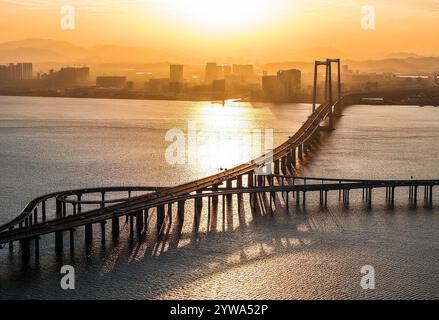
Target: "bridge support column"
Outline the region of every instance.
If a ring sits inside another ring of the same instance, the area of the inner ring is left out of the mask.
[[[247,186],[249,187],[253,187],[254,185],[254,171],[252,171],[248,173],[247,176]]]
[[[144,223],[143,216],[144,218],[143,211],[138,211],[136,215],[136,225],[137,235],[140,236],[143,230],[144,226]]]
[[[201,218],[202,211],[203,205],[203,198],[201,197],[199,198],[195,198],[194,201],[194,227],[197,233],[199,230],[199,229]],[[197,190],[197,194],[202,194],[202,190]]]
[[[301,143],[298,147],[298,157],[300,161],[303,161],[303,146]]]
[[[45,221],[46,221],[46,201],[42,201],[42,220]]]
[[[395,187],[391,187],[391,201],[392,205],[394,204],[395,196]]]
[[[291,150],[291,159],[293,168],[297,167],[296,166],[296,150],[295,148]]]
[[[185,211],[185,201],[183,200],[179,201],[178,200],[177,207],[177,213],[179,224],[179,225],[183,225],[184,221]]]
[[[69,240],[70,246],[70,252],[73,253],[74,251],[74,229],[70,229],[69,232],[69,237],[70,235],[69,239],[70,241]]]
[[[279,175],[280,173],[280,167],[279,160],[275,160],[274,163],[274,173],[275,175]]]
[[[63,249],[63,232],[61,231],[56,231],[55,234],[55,248],[56,252],[61,252]]]
[[[38,222],[38,208],[35,208],[34,211],[34,223],[37,224]]]
[[[105,246],[106,238],[106,223],[108,222],[104,221],[100,223],[101,229],[101,242],[102,246]]]
[[[145,209],[144,212],[144,229],[145,233],[147,232],[148,228],[149,211],[149,209]]]
[[[134,214],[132,214],[134,213],[130,214],[130,240],[133,240],[134,236]]]
[[[161,234],[163,230],[162,229],[164,223],[165,215],[165,209],[164,205],[160,205],[156,208],[157,214],[157,235],[159,235]]]
[[[39,251],[40,253],[39,246],[39,237],[35,237],[37,238],[34,238],[34,243],[35,257],[35,261],[38,265],[39,261],[39,254],[40,256]]]
[[[118,216],[112,218],[112,234],[113,240],[117,240],[119,236],[120,230],[120,217]]]
[[[237,188],[242,188],[243,184],[242,182],[243,180],[241,175],[240,174],[237,178]]]
[[[289,171],[290,169],[290,171],[294,168],[292,158],[291,152],[288,152],[287,157],[287,167]]]
[[[285,175],[289,174],[287,172],[287,157],[285,156],[281,158],[281,169],[283,174]]]
[[[373,190],[372,188],[368,188],[367,193],[367,202],[369,207],[371,207],[372,203],[372,194]]]
[[[60,200],[56,199],[56,218],[58,219],[62,217],[62,204]]]
[[[13,252],[14,248],[13,243],[13,241],[11,241],[8,243],[9,249],[10,250],[8,251]],[[9,230],[9,231],[13,231],[14,229],[14,227],[10,227]]]
[[[93,225],[91,224],[86,224],[85,227],[85,242],[87,247],[91,246],[92,245],[93,237]]]
[[[325,190],[324,206],[326,209],[328,205],[328,190]]]
[[[23,240],[19,240],[20,245],[21,253],[23,259],[28,259],[30,256],[30,240],[28,239],[21,239]]]
[[[77,194],[78,207],[78,211],[77,211],[79,215],[82,211],[82,207],[81,203],[82,199],[82,194]]]
[[[414,204],[416,205],[418,202],[418,186],[414,186]]]

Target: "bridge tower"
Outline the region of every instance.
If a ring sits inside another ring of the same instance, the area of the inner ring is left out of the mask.
[[[341,116],[341,101],[342,97],[341,78],[341,64],[340,59],[336,58],[338,59],[327,59],[329,76],[326,78],[329,79],[329,87],[331,100],[329,101],[332,105],[332,64],[335,63],[337,64],[337,91],[338,97],[337,102],[334,106],[334,115],[337,116]]]
[[[341,70],[340,59],[326,59],[326,61],[315,61],[314,70],[314,76],[313,99],[313,107],[312,112],[314,113],[316,109],[317,101],[318,74],[318,70],[319,66],[325,66],[325,86],[324,90],[325,96],[325,103],[329,103],[332,107],[334,101],[333,100],[332,70],[332,64],[335,63],[337,64],[337,84],[338,96],[337,102],[334,106],[334,115],[339,116],[341,115],[341,107],[340,103],[342,94],[341,89]],[[333,113],[332,108],[330,112],[329,117],[330,124],[329,125],[329,129],[333,129]]]

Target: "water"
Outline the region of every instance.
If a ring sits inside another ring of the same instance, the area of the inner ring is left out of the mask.
[[[67,249],[63,256],[57,257],[54,253],[52,237],[43,238],[40,266],[23,266],[17,253],[11,256],[4,249],[0,254],[0,298],[50,298],[203,299],[207,298],[322,299],[439,298],[439,268],[439,220],[437,209],[409,208],[405,192],[398,191],[395,209],[386,208],[382,194],[375,194],[373,209],[368,211],[358,199],[362,194],[352,194],[350,209],[340,206],[337,194],[330,194],[329,211],[320,211],[316,198],[310,197],[307,209],[291,206],[289,214],[280,199],[274,215],[256,216],[245,201],[243,217],[238,217],[236,211],[223,225],[220,218],[215,232],[206,233],[204,226],[199,236],[191,233],[188,218],[181,238],[173,236],[157,244],[153,238],[138,245],[126,239],[127,226],[123,225],[122,240],[117,247],[111,245],[101,248],[98,235],[92,252],[85,252],[80,229],[76,253],[72,257]],[[4,223],[17,214],[27,201],[38,195],[57,190],[106,185],[173,185],[205,176],[247,160],[257,151],[247,138],[249,130],[274,128],[274,143],[279,145],[300,126],[309,112],[310,105],[284,105],[229,103],[226,107],[199,102],[179,102],[0,97],[0,222]],[[435,156],[439,154],[439,109],[401,106],[355,106],[347,109],[336,125],[338,129],[325,137],[321,145],[298,171],[302,175],[353,178],[439,178],[439,164]],[[188,121],[195,121],[200,139],[197,145],[202,162],[171,167],[165,160],[165,151],[171,142],[165,141],[166,132],[174,127],[187,131]],[[59,288],[59,269],[62,264],[75,265],[77,277],[76,290],[67,292]],[[376,290],[366,291],[360,288],[360,267],[371,264],[376,269]],[[213,135],[215,143],[203,143],[205,135]]]

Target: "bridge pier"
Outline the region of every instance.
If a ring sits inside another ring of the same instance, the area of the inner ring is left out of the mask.
[[[373,190],[372,188],[368,188],[367,191],[367,203],[369,207],[372,205],[372,194]]]
[[[55,234],[55,249],[58,253],[62,251],[63,249],[63,231],[56,231]]]
[[[179,224],[179,225],[183,225],[184,221],[185,211],[185,201],[183,200],[179,201],[178,200],[177,207],[177,213]]]
[[[200,224],[202,211],[203,203],[203,198],[201,197],[199,198],[195,198],[194,201],[194,229],[197,233],[199,230]],[[202,192],[201,190],[197,190],[197,194],[202,194]]]
[[[349,201],[350,195],[350,190],[348,189],[343,189],[343,203],[345,207],[348,207],[349,205],[350,199]]]
[[[249,187],[253,187],[254,185],[254,171],[252,171],[248,173],[247,176],[247,186]]]
[[[134,216],[131,212],[129,215],[127,215],[129,218],[129,234],[130,240],[132,240],[134,235]]]
[[[162,228],[164,223],[165,215],[165,210],[164,205],[160,205],[156,208],[157,214],[157,227],[156,225],[157,231],[157,235],[160,235],[162,232]]]
[[[21,253],[23,259],[27,260],[30,256],[30,241],[28,238],[26,239],[19,240]]]
[[[56,218],[58,219],[62,217],[62,204],[60,200],[58,199],[56,199]]]
[[[79,215],[82,211],[82,207],[81,203],[82,199],[82,195],[80,192],[78,195],[77,193],[78,208],[77,212],[78,212]]]
[[[143,230],[144,226],[144,216],[142,211],[141,210],[137,212],[136,217],[136,226],[137,234],[140,238],[140,236]]]
[[[46,201],[42,201],[42,218],[43,222],[46,221]]]
[[[288,174],[287,169],[287,157],[285,156],[281,158],[281,169],[283,174],[286,175]]]
[[[87,247],[91,246],[92,245],[93,237],[93,225],[90,223],[85,225],[85,243]]]
[[[239,175],[237,178],[237,188],[242,188],[243,184],[242,181],[243,183],[242,175]]]
[[[112,218],[112,235],[113,241],[117,240],[119,236],[120,230],[120,217],[118,216]]]
[[[298,147],[298,157],[300,161],[303,161],[303,146],[301,143]]]
[[[147,232],[148,228],[149,211],[149,209],[145,209],[144,212],[144,229],[145,233]]]
[[[106,221],[102,221],[100,224],[101,228],[101,242],[102,246],[105,246],[106,240],[106,223],[107,223]]]
[[[39,262],[40,251],[39,248],[39,237],[35,237],[34,240],[34,245],[35,257],[35,261],[37,265]]]
[[[37,224],[38,222],[38,210],[37,206],[34,210],[34,223]]]
[[[69,230],[69,232],[70,238],[69,236],[70,244],[70,252],[73,253],[74,251],[74,230],[73,228]]]
[[[280,165],[279,160],[275,160],[274,163],[274,173],[275,175],[279,175],[280,173]]]
[[[304,208],[306,205],[306,191],[301,192],[303,193],[303,201],[302,199],[303,203],[302,204]]]
[[[291,155],[291,160],[293,168],[297,167],[296,166],[296,150],[295,148],[290,151]]]
[[[292,159],[291,152],[288,152],[286,157],[287,159],[286,158],[287,165],[287,169],[292,170],[293,168]]]

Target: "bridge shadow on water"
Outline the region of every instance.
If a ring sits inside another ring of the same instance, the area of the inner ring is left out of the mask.
[[[128,220],[122,227],[119,240],[114,243],[109,241],[102,246],[99,238],[95,238],[92,247],[77,246],[72,254],[66,247],[62,254],[55,254],[50,237],[42,242],[42,255],[38,264],[21,260],[20,256],[9,254],[0,269],[0,293],[1,298],[133,298],[146,299],[160,297],[175,289],[210,276],[277,256],[305,249],[312,250],[316,234],[321,231],[321,218],[315,220],[305,208],[293,205],[294,200],[290,194],[289,212],[285,206],[285,200],[280,194],[276,195],[270,206],[270,194],[259,194],[255,209],[249,203],[249,195],[235,196],[234,201],[226,201],[226,207],[224,211],[213,209],[209,226],[188,232],[185,226],[189,221],[179,221],[175,213],[168,212],[162,236],[158,236],[154,231],[154,214],[150,215],[147,231],[139,235],[130,236]],[[67,264],[76,268],[77,283],[76,290],[70,292],[59,289],[60,267]],[[343,231],[337,218],[327,210],[321,210],[316,207],[311,211],[324,213],[325,220],[331,220],[331,224],[338,232]],[[204,207],[201,223],[206,224],[206,211]],[[83,236],[82,230],[77,230],[77,239]],[[78,244],[83,242],[78,239]]]
[[[197,219],[189,214],[185,221],[179,220],[176,213],[168,210],[162,236],[156,236],[154,214],[150,213],[147,230],[139,235],[130,235],[128,220],[123,224],[119,239],[114,243],[107,241],[106,245],[101,245],[99,237],[95,238],[92,247],[78,246],[72,254],[66,248],[62,254],[55,255],[49,238],[45,253],[38,264],[24,263],[15,255],[9,255],[9,262],[2,266],[0,293],[1,298],[82,298],[86,299],[103,298],[151,299],[166,297],[175,290],[180,291],[191,285],[239,268],[253,265],[277,257],[296,253],[326,250],[330,251],[349,244],[335,243],[331,241],[336,237],[350,231],[345,230],[343,217],[352,214],[356,211],[363,213],[369,211],[362,205],[347,209],[334,200],[327,209],[319,207],[317,199],[309,199],[306,207],[296,204],[295,198],[290,194],[288,211],[286,207],[285,195],[277,193],[271,202],[269,193],[257,195],[256,207],[252,208],[253,198],[247,195],[234,196],[233,203],[225,200],[225,210],[218,210],[214,207],[209,221],[205,206],[198,226],[199,230],[188,228]],[[67,264],[75,266],[77,280],[76,291],[62,291],[59,286],[60,277],[59,271],[61,266]],[[82,230],[77,230],[77,239],[83,236]],[[330,246],[323,245],[326,241],[331,242]],[[83,242],[78,239],[78,244]]]

